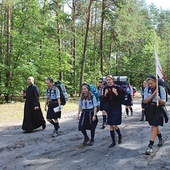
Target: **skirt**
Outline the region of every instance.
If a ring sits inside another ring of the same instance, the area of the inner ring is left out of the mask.
[[[123,105],[128,106],[132,106],[133,104],[132,99],[130,94],[128,94],[124,96],[124,100]]]
[[[86,130],[95,130],[96,127],[98,122],[98,118],[96,115],[96,120],[94,121],[93,122],[92,118],[94,114],[94,110],[92,109],[86,109],[82,110],[81,116],[79,122],[79,128],[78,126],[79,131]]]
[[[163,126],[164,118],[164,111],[161,106],[157,106],[156,103],[148,103],[145,109],[144,113],[146,117],[146,119],[148,122],[150,126]]]
[[[100,102],[100,106],[99,110],[102,111],[106,111],[107,109],[107,103],[103,103],[105,102],[101,103]]]
[[[47,117],[45,118],[50,119],[56,119],[61,118],[61,110],[60,112],[56,112],[56,114],[53,109],[56,107],[58,107],[58,103],[50,103],[48,106]]]
[[[113,108],[108,108],[107,111],[107,117],[108,115],[107,120],[108,125],[120,125],[122,121],[122,107],[120,106],[121,107]]]

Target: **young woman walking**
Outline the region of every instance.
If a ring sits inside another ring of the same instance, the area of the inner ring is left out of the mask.
[[[100,78],[99,80],[98,91],[100,102],[100,109],[99,109],[102,113],[103,121],[102,125],[102,129],[104,129],[106,127],[107,123],[107,119],[106,106],[107,104],[103,102],[103,98],[104,94],[103,91],[104,93],[105,83],[103,79],[104,78]]]
[[[147,80],[148,85],[149,86],[145,88],[144,93],[144,100],[147,105],[145,109],[146,117],[146,118],[148,122],[151,127],[150,141],[149,142],[148,149],[146,150],[146,154],[149,155],[153,152],[152,151],[153,146],[156,136],[157,136],[159,141],[158,143],[158,147],[160,147],[163,145],[163,141],[161,132],[160,131],[159,126],[163,126],[164,117],[163,119],[164,109],[163,111],[162,106],[164,106],[166,102],[166,93],[163,87],[159,85],[157,89],[156,77],[152,75],[150,75]],[[157,106],[157,101],[158,99],[159,106]],[[158,92],[158,96],[157,94]]]
[[[124,104],[125,106],[125,110],[128,117],[129,115],[129,108],[131,112],[131,117],[133,114],[133,107],[132,109],[133,103],[133,89],[131,85],[130,84],[129,82],[126,90],[127,94],[125,98]]]
[[[110,134],[112,139],[112,143],[109,146],[109,148],[111,148],[115,146],[116,144],[115,136],[115,132],[117,132],[118,136],[118,142],[119,144],[122,143],[122,135],[118,126],[119,125],[121,124],[122,120],[122,109],[121,102],[123,99],[123,95],[121,90],[120,87],[114,84],[114,77],[113,79],[112,75],[107,75],[106,79],[107,85],[105,88],[104,93],[104,99],[107,104],[107,114],[108,116],[107,121],[109,126],[110,124]]]
[[[54,137],[58,136],[58,129],[60,128],[58,119],[61,118],[61,108],[60,93],[59,89],[54,85],[53,80],[52,78],[47,78],[46,81],[47,88],[46,92],[45,107],[45,111],[47,111],[47,121],[51,123],[54,127],[54,130],[52,134],[52,137]],[[59,107],[59,110],[56,112],[54,112],[54,108],[57,108],[55,107]],[[47,108],[48,106],[48,110]]]
[[[147,81],[143,81],[142,86],[140,92],[142,99],[141,104],[142,112],[140,121],[144,121],[144,116],[145,118],[144,112],[146,105],[146,103],[144,101],[144,90],[147,86]]]
[[[89,145],[93,145],[94,143],[95,130],[98,122],[97,113],[97,102],[96,98],[92,93],[88,84],[84,83],[83,82],[81,89],[82,91],[80,97],[78,111],[79,127],[79,131],[81,131],[84,136],[84,138],[83,145],[86,146],[87,144]],[[90,130],[91,134],[91,139],[90,140],[89,138],[87,134],[86,130]],[[90,143],[87,142],[89,142],[89,139],[90,141]]]

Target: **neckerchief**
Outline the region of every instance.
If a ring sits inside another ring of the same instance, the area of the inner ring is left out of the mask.
[[[110,85],[112,86],[108,86],[107,90],[108,88],[108,96],[111,101],[113,97],[112,89],[114,86],[114,84]]]
[[[85,96],[84,94],[83,98],[85,101],[85,109],[87,109],[87,105],[88,95]]]

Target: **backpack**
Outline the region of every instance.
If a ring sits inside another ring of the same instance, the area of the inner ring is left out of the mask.
[[[97,101],[98,104],[97,109],[97,113],[99,111],[100,101],[97,88],[92,84],[88,84],[90,89],[90,90],[95,97]],[[92,95],[92,97],[93,97],[93,96]],[[93,101],[93,100],[92,99],[92,101]]]
[[[170,88],[167,81],[165,80],[164,82],[162,79],[158,78],[158,85],[164,87],[165,90],[167,94],[167,98],[169,93],[170,96]]]
[[[121,101],[121,104],[124,104],[125,101],[128,100],[128,94],[127,89],[127,85],[121,85],[120,88],[122,92],[123,97]]]
[[[58,81],[54,83],[55,87],[57,87],[59,89],[60,93],[60,95],[61,105],[65,105],[66,103],[67,100],[68,102],[68,94],[67,94],[65,85],[59,81]]]

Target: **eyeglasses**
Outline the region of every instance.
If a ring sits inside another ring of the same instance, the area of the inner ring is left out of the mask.
[[[104,83],[101,81],[99,81],[99,83]]]

